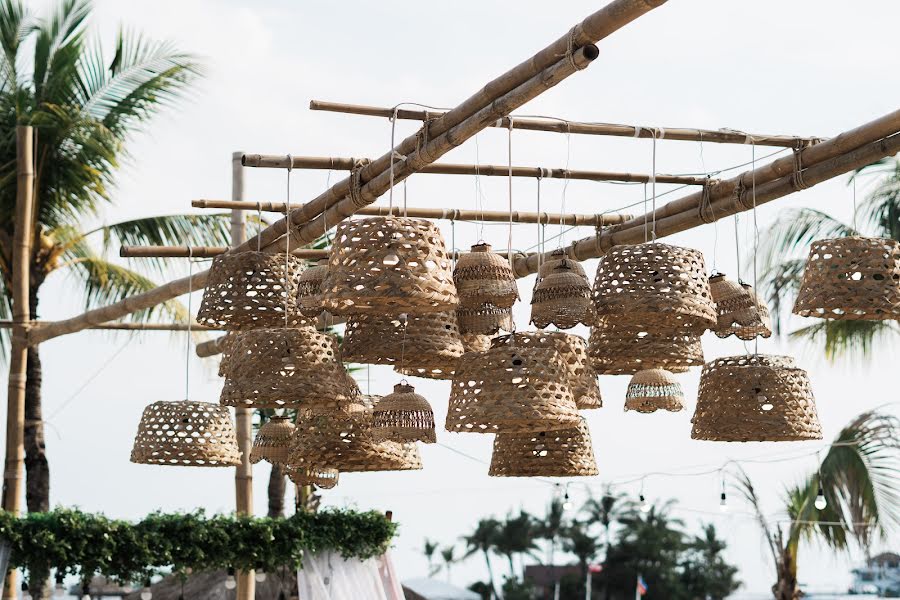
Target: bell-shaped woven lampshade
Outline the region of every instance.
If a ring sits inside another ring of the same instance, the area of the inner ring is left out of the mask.
[[[712,301],[702,253],[695,250],[655,242],[635,245],[615,246],[600,260],[593,289],[593,300],[596,317],[611,317],[619,324],[636,326],[664,333],[683,331],[699,335],[716,324],[716,312]]]
[[[255,463],[265,460],[272,464],[286,464],[288,457],[291,440],[295,427],[289,418],[284,416],[274,416],[260,427],[254,439],[250,455],[250,462]]]
[[[431,406],[424,397],[416,393],[414,387],[405,383],[399,383],[394,386],[394,391],[381,399],[375,406],[373,410],[373,431],[377,439],[383,439],[399,442],[411,442],[420,441],[426,443],[435,443],[436,439],[434,415]]]
[[[487,352],[465,354],[460,361],[453,381],[445,428],[449,431],[485,433],[534,431],[564,429],[577,423],[578,415],[565,363],[556,346],[541,346],[521,340],[519,334],[496,337]]]
[[[217,256],[212,262],[197,319],[200,324],[232,330],[285,326],[285,307],[288,312],[287,324],[294,327],[303,324],[308,320],[298,312],[296,298],[298,280],[303,268],[303,262],[292,255],[287,260],[284,254],[277,255],[251,251]]]
[[[329,260],[327,276],[321,287],[323,308],[335,314],[354,314],[367,313],[386,314],[443,312],[454,309],[458,301],[451,270],[451,264],[440,230],[430,220],[399,217],[374,217],[355,220],[345,220],[338,225]]]
[[[330,489],[335,487],[339,481],[339,470],[331,468],[303,468],[299,469],[288,466],[284,469],[292,482],[299,486],[313,485],[318,488],[325,489]]]
[[[587,278],[587,275],[581,263],[570,258],[566,249],[562,248],[558,248],[550,253],[549,258],[540,264],[536,278],[535,287],[543,278],[547,276],[564,261],[568,261],[570,268],[578,274]]]
[[[900,318],[900,242],[886,238],[848,237],[844,238],[820,240],[813,243],[806,263],[801,286],[793,310],[797,315],[834,319],[877,320],[894,320]]]
[[[490,244],[480,243],[471,247],[471,251],[460,255],[453,272],[454,281],[458,292],[460,307],[477,308],[487,304],[500,308],[511,308],[518,298],[518,291],[514,274],[507,258],[493,252]]]
[[[531,320],[536,327],[543,328],[552,324],[561,329],[568,329],[580,324],[591,325],[593,313],[590,284],[582,269],[578,271],[573,266],[576,262],[564,258],[538,282],[533,293],[531,303]]]
[[[592,476],[598,474],[589,429],[584,419],[580,418],[576,426],[561,430],[518,433],[498,433],[494,439],[489,475],[496,477],[559,477]]]
[[[760,337],[767,338],[771,336],[771,323],[770,314],[766,305],[750,285],[729,280],[724,274],[717,274],[710,277],[710,289],[717,313],[717,324],[713,331],[718,337],[723,338],[733,335],[744,340],[750,340]]]
[[[298,279],[297,300],[299,312],[305,316],[312,318],[317,317],[324,312],[322,305],[321,286],[326,277],[328,271],[327,260],[321,260],[315,265],[304,270],[300,275]]]
[[[565,367],[567,383],[572,392],[575,399],[576,407],[580,410],[602,408],[602,401],[596,374],[588,359],[587,350],[587,342],[580,336],[573,334],[558,332],[535,331],[516,334],[516,343],[525,346],[532,345],[545,348],[555,348],[559,353]]]
[[[171,402],[160,401],[148,405],[143,412],[131,454],[131,462],[145,464],[215,467],[238,466],[241,462],[241,453],[238,448],[234,428],[229,409],[214,404],[184,400]]]
[[[645,369],[662,368],[672,372],[686,372],[690,367],[703,365],[703,352],[699,336],[682,331],[663,334],[656,331],[633,326],[620,324],[616,319],[599,318],[589,334],[588,353],[591,363],[598,374],[634,374]]]
[[[822,433],[807,373],[796,366],[792,357],[765,355],[743,355],[721,358],[706,364],[701,375],[697,405],[693,419],[692,439],[717,441],[797,441],[822,439]]]
[[[684,409],[683,401],[684,397],[681,385],[671,373],[663,369],[648,369],[635,374],[629,383],[626,394],[625,411],[632,410],[644,413],[650,413],[662,410],[677,412]]]
[[[511,308],[502,308],[489,304],[485,304],[474,308],[459,307],[456,311],[457,321],[461,335],[473,334],[493,336],[500,331],[512,332],[514,328]]]

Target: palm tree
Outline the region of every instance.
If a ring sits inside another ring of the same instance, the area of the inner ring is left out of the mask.
[[[564,514],[563,501],[559,498],[554,497],[551,501],[548,508],[547,514],[543,520],[535,520],[534,527],[534,532],[536,537],[548,541],[547,563],[553,567],[556,542],[557,538],[564,527]]]
[[[477,552],[482,552],[488,570],[490,590],[494,597],[498,597],[495,585],[495,580],[490,557],[490,552],[493,548],[500,529],[500,522],[493,518],[479,519],[474,531],[470,535],[462,537],[467,547],[467,551],[464,558],[468,557]]]
[[[824,457],[819,470],[811,474],[800,484],[786,490],[784,511],[788,520],[771,523],[764,515],[759,498],[747,474],[741,471],[737,486],[753,508],[773,558],[776,582],[772,587],[776,600],[794,600],[800,596],[797,581],[798,554],[801,541],[819,540],[837,551],[847,551],[853,543],[866,551],[877,536],[883,537],[900,524],[900,418],[872,411],[861,414],[842,429]],[[821,490],[827,503],[823,509],[816,508],[815,503]]]
[[[429,570],[429,576],[433,576],[437,571],[434,565],[434,555],[438,548],[438,543],[425,538],[423,552],[424,553],[428,562]]]
[[[440,550],[441,557],[444,562],[444,567],[446,571],[447,578],[448,584],[451,580],[451,567],[455,560],[454,556],[455,550],[455,546],[448,546]]]
[[[509,514],[501,524],[493,548],[495,552],[507,558],[510,569],[510,577],[516,579],[514,561],[514,556],[526,554],[533,556],[538,549],[536,542],[536,535],[534,519],[530,514],[523,510],[517,515]]]
[[[626,497],[622,494],[614,492],[611,486],[607,485],[604,490],[603,494],[599,499],[591,496],[585,503],[581,510],[587,514],[587,521],[591,524],[598,524],[604,529],[604,559],[608,556],[612,542],[610,528],[620,511],[622,500]],[[609,589],[604,580],[603,595],[605,599],[609,599]]]
[[[581,580],[585,581],[587,574],[588,567],[597,555],[600,549],[597,539],[588,532],[589,522],[584,522],[574,521],[563,530],[562,546],[564,550],[573,554],[578,560],[581,572]]]

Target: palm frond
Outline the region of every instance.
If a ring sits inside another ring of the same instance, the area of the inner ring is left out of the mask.
[[[2,58],[0,58],[0,90],[5,91],[24,85],[19,76],[20,71],[18,63],[20,59],[19,52],[20,47],[25,38],[35,30],[36,24],[28,8],[17,0],[1,0],[0,5],[0,49],[2,49]]]
[[[84,25],[92,7],[88,0],[61,0],[54,14],[47,21],[40,21],[37,30],[33,70],[34,92],[38,104],[45,102],[65,103],[73,99],[78,80],[78,64],[83,48]]]
[[[778,335],[782,333],[785,320],[790,313],[795,298],[799,290],[805,265],[805,259],[795,258],[772,263],[762,274],[760,286],[760,292],[765,299],[770,311],[773,323],[774,332]]]
[[[781,210],[775,223],[764,232],[760,244],[760,254],[763,264],[770,264],[791,256],[806,255],[809,246],[813,241],[825,238],[844,237],[855,234],[853,227],[842,222],[822,211],[804,207]]]
[[[900,333],[900,328],[892,321],[844,320],[818,320],[814,323],[790,333],[790,338],[803,341],[817,352],[823,350],[826,360],[831,361],[842,359],[863,361],[869,358],[876,346]]]
[[[883,169],[886,176],[879,180],[874,189],[859,206],[857,210],[859,219],[868,224],[877,236],[900,240],[900,161],[891,158],[890,162],[884,164]]]
[[[735,478],[736,483],[734,486],[751,507],[760,526],[773,558],[774,564],[778,563],[780,553],[776,543],[776,538],[773,534],[771,527],[763,512],[761,501],[755,489],[749,476],[743,468],[738,466],[738,472]]]

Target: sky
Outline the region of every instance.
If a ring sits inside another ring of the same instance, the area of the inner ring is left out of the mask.
[[[408,102],[449,108],[564,33],[603,3],[571,0],[548,9],[545,2],[382,2],[318,3],[191,0],[96,0],[91,30],[108,46],[121,26],[201,56],[206,72],[185,103],[150,123],[127,144],[130,157],[117,176],[113,202],[89,227],[143,216],[189,212],[192,198],[230,198],[231,152],[375,158],[390,147],[390,123],[384,119],[308,111],[309,99],[387,106]],[[602,42],[595,63],[523,107],[515,114],[664,127],[694,127],[829,137],[898,108],[900,59],[892,43],[900,6],[887,0],[853,4],[831,0],[776,1],[672,0]],[[648,500],[676,499],[674,513],[691,533],[712,521],[728,544],[726,558],[740,567],[744,594],[764,593],[772,583],[773,571],[760,530],[734,495],[728,513],[718,511],[721,464],[743,459],[769,513],[778,513],[784,488],[816,469],[816,453],[857,413],[894,401],[896,344],[882,344],[870,361],[827,363],[815,348],[776,338],[759,342],[759,352],[792,355],[810,372],[825,442],[723,444],[689,439],[699,370],[680,376],[688,401],[684,413],[643,415],[621,410],[628,377],[600,377],[605,408],[587,413],[600,475],[568,484],[575,507],[610,483],[634,499],[643,485]],[[142,408],[153,401],[184,398],[185,336],[152,332],[139,337],[84,331],[42,345],[47,443],[52,472],[52,503],[134,519],[154,510],[234,510],[232,470],[163,468],[129,464],[128,456]],[[342,475],[339,487],[322,493],[323,505],[392,510],[401,530],[392,552],[401,578],[422,577],[428,568],[421,549],[425,537],[458,547],[479,518],[523,509],[542,514],[556,488],[538,480],[488,478],[491,436],[438,431],[440,445],[422,446],[423,472]],[[645,173],[651,170],[651,141],[514,131],[513,162],[521,165]],[[418,175],[406,187],[409,206],[508,209],[505,179],[458,176]],[[644,186],[544,180],[541,210],[642,213]],[[662,173],[707,173],[750,162],[752,147],[663,140],[657,144],[657,170]],[[787,207],[814,206],[845,220],[850,218],[853,197],[844,177],[758,208],[761,232]],[[666,240],[704,251],[708,267],[736,276],[735,226],[731,218]],[[806,542],[800,553],[800,580],[817,589],[845,589],[861,551],[838,557]],[[505,164],[507,132],[493,128],[446,155],[444,162]],[[82,312],[70,280],[55,273],[44,288],[39,318],[56,320]],[[462,250],[482,237],[500,249],[508,244],[505,224],[440,223],[446,240]],[[284,201],[286,177],[284,170],[246,170],[246,200]],[[216,402],[221,386],[215,361],[190,356],[191,399]],[[345,173],[293,171],[291,203],[309,200]],[[450,383],[415,380],[416,390],[431,401],[439,424],[443,423]],[[387,394],[398,379],[389,369],[373,368],[361,378],[364,391]],[[706,360],[746,352],[740,341],[703,337]],[[486,575],[482,560],[476,557],[453,566],[452,581],[465,585]],[[512,199],[518,210],[536,209],[536,181],[516,179]],[[536,224],[514,227],[513,248],[533,251],[539,235]],[[255,512],[265,514],[268,466],[254,468]],[[519,330],[526,329],[532,277],[519,281],[523,299],[514,310]],[[593,233],[547,227],[547,249]],[[744,257],[753,247],[752,217],[746,216],[737,228]],[[659,205],[687,193],[659,184]],[[415,123],[398,122],[398,138],[415,132]],[[42,14],[52,1],[29,1]],[[654,474],[712,471],[695,477]],[[778,149],[756,148],[758,161]],[[745,259],[742,277],[752,281],[752,269]],[[899,545],[896,536],[873,549]],[[805,323],[793,317],[789,329]],[[585,263],[591,275],[597,261]]]

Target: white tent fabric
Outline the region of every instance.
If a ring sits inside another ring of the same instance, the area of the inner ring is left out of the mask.
[[[303,567],[297,572],[299,600],[404,600],[404,595],[388,554],[364,561],[357,559],[345,559],[332,551],[304,558]]]

